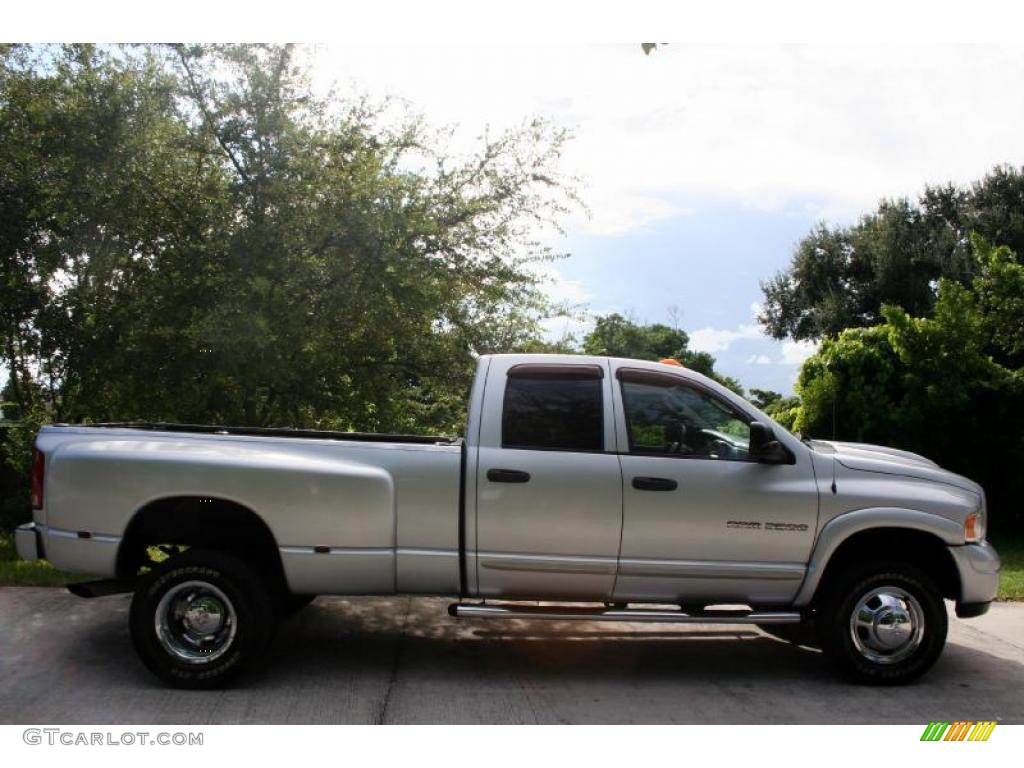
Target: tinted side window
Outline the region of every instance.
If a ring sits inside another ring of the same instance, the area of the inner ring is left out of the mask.
[[[507,378],[504,399],[502,421],[502,446],[506,448],[533,448],[581,451],[601,451],[604,447],[603,433],[602,381],[597,378],[520,377]]]

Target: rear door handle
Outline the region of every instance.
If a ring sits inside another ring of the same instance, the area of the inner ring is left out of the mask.
[[[530,474],[524,471],[508,469],[489,469],[487,472],[487,479],[492,482],[511,483],[527,483],[530,479]]]
[[[632,481],[632,485],[635,489],[649,491],[673,491],[677,489],[679,483],[675,480],[666,478],[650,477],[634,477]]]

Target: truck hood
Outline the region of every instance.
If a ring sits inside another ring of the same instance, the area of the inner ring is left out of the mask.
[[[980,486],[972,480],[941,468],[934,462],[918,454],[898,449],[868,444],[814,440],[809,443],[812,450],[825,455],[831,455],[835,461],[847,468],[853,470],[881,473],[914,478],[943,483],[976,493],[980,496],[984,494]]]

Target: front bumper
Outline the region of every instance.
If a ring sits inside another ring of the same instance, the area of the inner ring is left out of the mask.
[[[960,580],[960,593],[957,603],[957,614],[964,618],[980,615],[987,611],[987,606],[995,597],[998,591],[1000,560],[997,551],[987,542],[947,547],[958,569]]]
[[[40,533],[34,522],[18,526],[15,530],[15,542],[17,553],[21,559],[31,561],[42,559],[44,556],[41,543]]]

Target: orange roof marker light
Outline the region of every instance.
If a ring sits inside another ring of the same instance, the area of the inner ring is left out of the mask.
[[[665,358],[658,361],[662,364],[685,368],[683,364],[677,360],[673,358]]]

